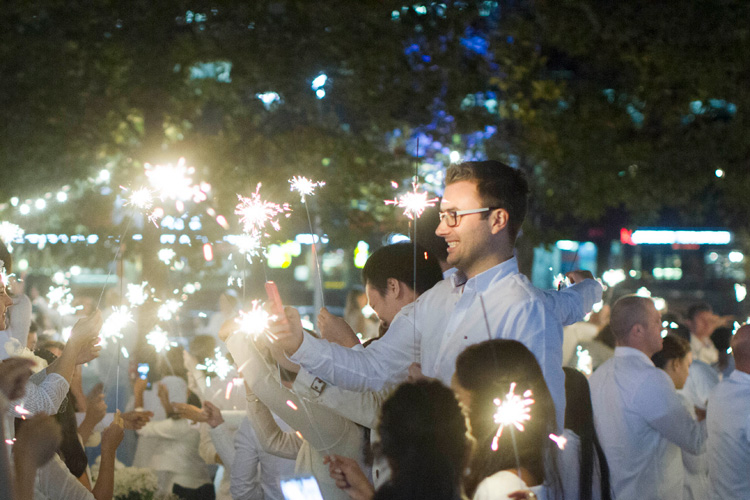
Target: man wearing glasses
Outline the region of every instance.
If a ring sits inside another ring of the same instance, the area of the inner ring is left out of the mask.
[[[581,320],[601,298],[602,288],[588,272],[573,272],[568,275],[576,285],[559,292],[537,290],[519,271],[514,254],[514,244],[526,214],[529,189],[523,172],[496,161],[462,163],[448,167],[437,235],[444,238],[448,246],[448,263],[458,270],[450,278],[440,282],[413,303],[404,307],[394,319],[388,331],[379,341],[362,351],[343,348],[303,333],[298,315],[294,309],[287,308],[287,321],[276,322],[271,329],[291,359],[322,379],[346,389],[357,390],[378,390],[385,384],[404,380],[412,362],[420,362],[424,376],[438,378],[448,386],[455,369],[455,359],[467,346],[493,338],[515,339],[526,345],[537,358],[555,403],[558,426],[562,430],[565,410],[564,377],[562,369],[562,326]]]

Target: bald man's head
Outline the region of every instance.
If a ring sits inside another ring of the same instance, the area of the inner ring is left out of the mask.
[[[735,360],[735,365],[736,369],[750,374],[750,325],[744,325],[738,329],[731,341],[732,352]]]

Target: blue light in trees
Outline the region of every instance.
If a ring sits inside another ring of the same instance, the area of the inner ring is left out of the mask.
[[[316,90],[316,96],[318,99],[322,99],[325,97],[326,93],[324,89],[320,89]]]
[[[311,87],[313,90],[317,90],[324,86],[327,81],[327,77],[328,78],[326,74],[322,74],[318,76],[312,81]]]
[[[471,51],[476,53],[480,55],[486,55],[488,51],[489,47],[489,43],[484,37],[477,35],[473,35],[475,36],[462,37],[460,41],[461,45],[462,45]]]
[[[281,100],[279,94],[275,92],[266,92],[264,93],[257,93],[256,97],[263,102],[264,107],[268,110],[276,103],[280,103]]]

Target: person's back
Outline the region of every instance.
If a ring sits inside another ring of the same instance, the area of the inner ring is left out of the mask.
[[[696,454],[703,448],[704,430],[690,416],[680,402],[673,383],[667,374],[655,367],[650,357],[661,349],[661,326],[660,316],[649,299],[630,296],[619,299],[612,311],[612,326],[618,342],[614,357],[603,364],[589,379],[597,433],[609,464],[613,491],[616,498],[662,499],[682,499],[684,474],[680,447]]]
[[[746,499],[750,493],[750,326],[746,325],[737,331],[732,343],[737,369],[726,379],[719,384],[709,398],[707,411],[708,431],[708,450],[710,489],[710,499]]]

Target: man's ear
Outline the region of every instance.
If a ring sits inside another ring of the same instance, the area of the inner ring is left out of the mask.
[[[390,277],[392,278],[387,278],[386,291],[389,294],[395,294],[397,297],[401,290],[401,283],[397,279]]]
[[[494,209],[490,214],[491,230],[493,234],[497,234],[508,226],[509,220],[509,214],[506,209]]]

